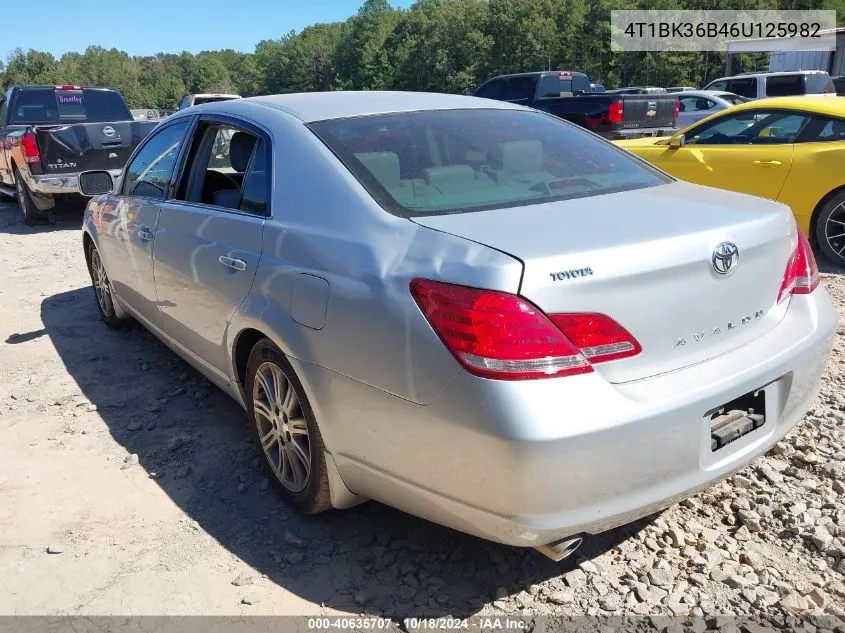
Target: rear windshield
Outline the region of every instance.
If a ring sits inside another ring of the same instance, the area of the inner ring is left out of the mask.
[[[521,110],[472,109],[401,113],[312,122],[309,127],[340,159],[385,210],[403,217],[464,212],[519,206],[625,191],[664,184],[671,179],[611,144],[581,129],[544,114]]]
[[[111,90],[92,89],[72,90],[58,90],[51,88],[38,88],[18,91],[15,95],[11,108],[10,124],[43,124],[89,122],[95,123],[132,120],[131,113],[119,93]]]

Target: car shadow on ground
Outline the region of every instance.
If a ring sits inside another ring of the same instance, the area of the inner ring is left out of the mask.
[[[73,230],[80,230],[82,219],[86,203],[85,199],[78,199],[74,198],[56,205],[51,211],[45,223],[34,226],[28,226],[24,224],[16,201],[6,198],[0,197],[0,233],[13,234],[25,234]]]
[[[511,595],[566,572],[576,564],[574,558],[557,564],[529,549],[502,546],[447,529],[374,502],[344,511],[336,511],[304,518],[288,510],[261,473],[243,410],[137,324],[124,331],[109,330],[99,319],[92,289],[84,288],[49,296],[41,304],[42,321],[64,364],[84,394],[96,407],[114,439],[138,459],[137,467],[143,468],[196,524],[235,555],[279,585],[305,599],[347,611],[399,617],[411,614],[469,616],[494,599],[501,586]],[[647,525],[645,520],[587,540],[578,554],[589,559],[615,546]]]

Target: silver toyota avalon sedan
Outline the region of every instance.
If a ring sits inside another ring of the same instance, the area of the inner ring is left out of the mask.
[[[106,172],[88,172],[80,181],[92,199],[84,217],[83,246],[102,318],[112,328],[136,319],[244,407],[267,472],[285,502],[308,514],[374,499],[444,525],[499,542],[537,548],[557,560],[571,552],[583,537],[646,516],[730,474],[766,451],[797,423],[814,401],[837,321],[810,248],[786,205],[680,182],[583,129],[520,106],[469,97],[410,93],[335,93],[257,97],[189,108],[168,118],[138,147],[116,184]]]

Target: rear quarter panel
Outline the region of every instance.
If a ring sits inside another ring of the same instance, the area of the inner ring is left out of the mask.
[[[794,144],[793,165],[779,196],[778,200],[790,206],[795,214],[797,223],[808,236],[812,233],[811,220],[815,209],[821,200],[831,192],[845,185],[845,141],[834,142],[800,143]]]

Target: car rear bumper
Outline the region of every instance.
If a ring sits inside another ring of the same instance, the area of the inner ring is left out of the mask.
[[[63,173],[59,174],[32,176],[29,184],[30,190],[34,193],[42,195],[55,195],[80,193],[78,180],[80,173]],[[122,170],[108,170],[112,177],[113,181],[117,182]]]
[[[793,297],[781,323],[762,337],[737,350],[681,370],[629,383],[611,384],[594,373],[566,378],[512,382],[478,379],[463,371],[431,405],[417,405],[307,363],[294,363],[311,394],[311,400],[344,483],[353,492],[462,531],[512,545],[537,546],[580,533],[598,533],[648,515],[740,469],[783,437],[811,407],[833,339],[838,317],[822,287],[810,295]],[[766,398],[766,424],[715,452],[711,452],[709,411],[762,387]]]

